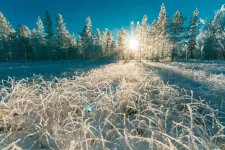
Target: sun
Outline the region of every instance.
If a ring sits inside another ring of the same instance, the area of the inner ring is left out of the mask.
[[[138,41],[133,39],[134,40],[130,40],[129,43],[129,48],[132,50],[137,50],[137,49],[139,45]]]

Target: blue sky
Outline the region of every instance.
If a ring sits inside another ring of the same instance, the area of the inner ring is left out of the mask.
[[[214,15],[214,11],[220,8],[225,2],[224,0],[0,0],[0,11],[4,13],[8,20],[13,26],[15,28],[19,24],[25,24],[31,29],[36,27],[36,20],[38,15],[43,19],[46,8],[48,8],[54,22],[56,17],[58,13],[62,14],[65,21],[68,29],[71,33],[73,32],[77,35],[78,32],[82,30],[85,23],[85,18],[89,16],[91,17],[93,24],[93,30],[100,27],[101,31],[107,28],[116,36],[120,28],[124,27],[129,31],[129,25],[131,21],[137,22],[141,20],[144,14],[147,14],[150,23],[155,19],[157,19],[161,4],[164,2],[168,13],[171,19],[176,10],[180,10],[189,19],[197,6],[200,12],[200,17],[204,19],[206,18],[212,19]]]

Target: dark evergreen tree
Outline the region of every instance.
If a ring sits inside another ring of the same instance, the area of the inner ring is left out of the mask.
[[[91,59],[94,51],[94,37],[92,31],[92,23],[90,18],[89,16],[86,20],[86,23],[84,27],[82,32],[80,34],[79,32],[80,38],[80,44],[79,42],[80,46],[78,47],[84,51],[84,55],[85,59]],[[83,47],[82,48],[80,47],[81,45],[81,42]]]
[[[11,60],[13,57],[12,46],[14,31],[11,27],[10,23],[7,21],[3,14],[3,13],[0,12],[0,60]]]
[[[179,11],[177,11],[174,15],[174,16],[171,23],[169,25],[169,37],[173,44],[172,52],[171,53],[171,58],[173,62],[175,57],[176,55],[176,50],[178,43],[184,42],[186,29],[184,26],[184,22],[186,21],[186,17],[183,17],[182,13]]]
[[[70,42],[70,43],[68,51],[68,59],[75,59],[77,55],[77,45],[76,38],[73,32],[72,36],[71,34],[69,38]]]
[[[44,28],[42,21],[40,17],[38,17],[36,24],[37,25],[36,36],[38,40],[38,52],[36,54],[36,58],[39,59],[45,60],[49,58],[48,55],[48,53],[46,45],[46,38],[45,38],[46,36]]]
[[[30,35],[31,33],[28,27],[24,25],[18,25],[16,31],[16,37],[15,41],[16,47],[15,52],[16,50],[15,55],[16,59],[25,60],[29,60],[31,59],[33,54],[32,50],[32,46],[30,40]]]
[[[199,17],[199,12],[197,8],[196,9],[193,13],[193,15],[190,21],[189,28],[188,43],[188,50],[189,56],[192,60],[194,57],[194,53],[196,49],[197,44],[196,39],[199,32],[198,33],[199,29],[199,22],[200,24]]]
[[[101,33],[99,29],[97,27],[96,31],[95,44],[95,49],[96,55],[95,55],[97,59],[102,58],[103,57],[102,44]]]
[[[56,37],[57,49],[57,53],[58,59],[67,59],[68,57],[68,51],[70,44],[70,35],[67,29],[66,28],[66,24],[65,24],[61,14],[58,14],[57,18],[56,19],[57,23],[56,28]]]
[[[203,58],[206,59],[212,60],[214,59],[218,59],[219,57],[218,45],[216,36],[217,30],[215,25],[211,22],[207,24],[205,28],[207,28],[207,36],[204,42],[203,54]]]
[[[39,43],[37,35],[37,33],[36,29],[34,29],[31,31],[30,40],[31,44],[33,53],[32,55],[32,59],[39,59],[40,55],[39,50]]]
[[[49,59],[55,59],[56,57],[55,42],[53,27],[53,26],[50,14],[49,13],[48,8],[45,13],[44,25],[46,34],[46,42],[48,43],[46,43],[48,54]]]
[[[85,48],[83,38],[82,40],[81,32],[78,36],[77,48],[78,52],[79,59],[84,59],[85,54],[84,49]]]

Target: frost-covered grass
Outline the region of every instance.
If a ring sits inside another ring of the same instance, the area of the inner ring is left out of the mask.
[[[225,107],[223,106],[225,103],[225,62],[219,61],[221,62],[215,62],[193,63],[172,63],[162,64],[158,63],[152,64],[149,66],[154,66],[159,68],[162,70],[160,74],[168,74],[168,80],[170,83],[172,79],[177,81],[174,82],[174,84],[179,84],[180,81],[185,89],[185,85],[190,83],[191,82],[192,87],[188,89],[194,91],[194,92],[198,91],[197,92],[201,91],[201,94],[197,96],[204,98],[212,103],[220,105],[216,107],[224,107],[222,111],[225,112]]]
[[[0,103],[0,121],[1,137],[0,143],[3,149],[30,149],[59,149],[78,150],[87,149],[91,150],[120,149],[146,150],[151,149],[166,150],[205,149],[209,150],[222,148],[224,142],[224,127],[221,123],[218,116],[218,111],[214,109],[202,101],[194,99],[193,95],[189,95],[174,86],[165,83],[153,69],[146,67],[146,65],[134,62],[126,63],[121,62],[108,65],[101,68],[95,69],[70,79],[65,78],[49,80],[45,80],[41,77],[29,79],[17,80],[10,79],[4,82],[6,86],[2,85],[0,95],[2,100]],[[89,114],[85,112],[86,105],[93,105],[94,111]]]

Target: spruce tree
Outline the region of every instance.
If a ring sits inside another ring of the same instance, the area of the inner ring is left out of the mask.
[[[16,31],[16,42],[15,40],[16,48],[16,59],[25,60],[29,60],[31,59],[33,54],[32,50],[32,46],[30,42],[30,36],[31,32],[27,26],[23,25],[18,25]]]
[[[61,14],[58,14],[57,18],[56,19],[57,24],[56,25],[56,36],[57,48],[58,52],[57,50],[58,58],[61,59],[67,59],[68,55],[68,50],[70,43],[70,35],[67,29],[66,30],[66,25]]]
[[[157,49],[158,49],[158,54],[157,52],[158,57],[162,59],[164,55],[165,51],[164,53],[164,49],[166,40],[166,34],[168,22],[168,18],[166,13],[166,9],[164,3],[163,3],[161,7],[161,9],[158,17],[157,26],[158,34],[156,38],[158,39],[159,43],[158,47],[159,46]]]
[[[144,15],[143,19],[142,20],[142,25],[138,24],[136,28],[136,37],[139,42],[139,52],[140,52],[139,56],[140,60],[144,57],[146,58],[147,57],[146,55],[148,54],[147,49],[148,51],[149,35],[149,25],[147,23],[148,18],[147,15]]]
[[[199,12],[197,8],[196,9],[193,13],[193,15],[190,22],[189,28],[188,43],[188,52],[190,56],[191,59],[195,58],[194,57],[194,51],[195,53],[197,43],[196,40],[198,34],[199,26]]]
[[[218,10],[216,12],[213,20],[211,24],[212,24],[212,27],[213,25],[216,31],[215,35],[216,41],[218,48],[219,58],[221,58],[225,59],[225,5],[221,5],[223,6]]]
[[[55,43],[54,35],[53,26],[50,14],[49,13],[48,8],[45,13],[44,24],[46,35],[46,42],[47,42],[46,44],[48,53],[48,57],[51,59],[55,59],[56,56]]]
[[[184,26],[184,22],[186,21],[186,17],[183,17],[182,13],[179,11],[177,11],[174,15],[174,16],[171,23],[170,22],[169,29],[169,35],[171,42],[172,40],[173,46],[171,54],[171,58],[173,62],[176,54],[176,52],[177,44],[184,41],[186,28]]]
[[[101,34],[100,29],[97,28],[96,31],[96,36],[95,40],[96,38],[95,42],[96,56],[98,58],[102,58],[103,57],[102,44]]]
[[[108,32],[109,32],[107,28],[106,27],[105,31],[102,32],[102,49],[103,57],[108,54],[107,51],[107,46]]]
[[[120,59],[125,59],[125,58],[126,54],[125,56],[127,49],[127,39],[126,30],[125,32],[124,28],[122,28],[119,33],[118,46],[119,51],[120,55]]]
[[[204,43],[203,54],[203,58],[209,60],[214,60],[219,58],[219,53],[217,47],[218,49],[218,46],[215,38],[211,33],[206,39]]]
[[[81,48],[84,50],[84,54],[86,59],[91,59],[92,56],[94,51],[94,37],[92,31],[92,23],[90,17],[87,17],[86,19],[86,23],[84,27],[82,32],[80,33],[79,33],[81,40],[82,42],[83,40],[83,46],[85,47]]]
[[[0,60],[8,60],[12,59],[12,46],[14,30],[12,29],[10,24],[4,16],[3,13],[0,12]]]
[[[157,24],[158,22],[158,27],[160,34],[160,35],[165,36],[166,36],[166,33],[168,21],[168,17],[166,13],[166,8],[164,4],[164,2],[161,7],[160,13],[159,14]]]
[[[158,37],[159,37],[160,30],[159,32],[158,27],[158,22],[154,20],[151,25],[150,27],[149,38],[150,46],[151,44],[149,51],[150,49],[149,56],[148,56],[150,60],[151,58],[151,61],[153,61],[157,59],[159,52],[158,50],[160,46],[159,46],[161,42]]]
[[[113,51],[112,50],[113,44],[112,46],[114,39],[111,32],[108,31],[107,35],[107,39],[106,50],[109,57],[111,56],[109,55],[111,55]]]
[[[84,55],[85,57],[85,52],[84,48],[85,48],[83,39],[82,38],[80,33],[78,36],[77,48],[78,52],[78,54],[80,59],[84,59],[85,58]]]
[[[39,52],[37,54],[37,58],[40,59],[48,59],[48,53],[46,49],[46,41],[45,36],[46,36],[44,28],[42,21],[40,17],[38,17],[36,24],[37,25],[37,29],[36,34],[38,41],[38,50]]]
[[[73,34],[69,36],[70,43],[68,53],[68,59],[75,59],[75,58],[77,54],[77,50],[76,52],[77,48],[77,44],[75,35],[73,32]]]
[[[71,35],[70,36],[70,44],[72,47],[76,47],[77,46],[76,37],[74,33]]]
[[[221,8],[215,12],[215,15],[212,21],[209,21],[205,23],[203,28],[200,33],[200,35],[198,38],[198,42],[201,47],[202,46],[204,59],[225,59],[225,8],[223,4]]]
[[[31,32],[30,38],[33,54],[32,55],[32,59],[39,59],[40,55],[39,50],[39,45],[40,47],[39,42],[37,35],[37,33],[36,29],[33,29]]]
[[[206,59],[212,60],[219,59],[220,57],[219,48],[218,50],[219,45],[217,37],[218,36],[217,33],[217,25],[212,21],[207,24],[206,23],[205,29],[207,30],[207,34],[204,42],[203,53],[203,58]]]

